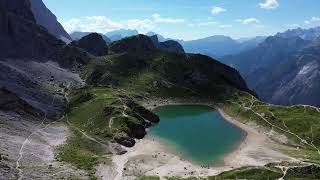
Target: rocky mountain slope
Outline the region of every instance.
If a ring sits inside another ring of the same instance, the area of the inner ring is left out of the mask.
[[[55,99],[61,103],[54,103],[57,105],[53,107],[51,103],[53,97],[57,92],[62,90],[66,87],[75,85],[79,86],[82,82],[78,75],[70,71],[71,69],[75,71],[90,60],[90,55],[81,49],[66,44],[52,35],[43,27],[37,24],[35,19],[31,10],[31,5],[29,0],[8,0],[0,2],[0,7],[1,11],[0,16],[0,39],[1,43],[0,58],[0,81],[2,86],[13,92],[33,106],[43,111],[47,111],[49,116],[53,117],[61,115],[63,111],[63,95]]]
[[[73,45],[81,48],[85,50],[95,56],[100,56],[109,54],[108,53],[108,47],[105,41],[101,35],[97,33],[92,33],[83,37],[77,41],[73,41],[72,44]]]
[[[184,54],[185,52],[183,48],[177,41],[171,40],[159,41],[158,37],[160,37],[157,35],[155,35],[150,37],[154,44],[157,48],[163,50],[163,51],[172,52],[180,54]]]
[[[320,27],[314,27],[316,28],[304,29],[301,28],[293,29],[283,32],[279,33],[276,34],[277,37],[289,38],[290,37],[300,37],[302,39],[311,41],[315,39],[320,36]]]
[[[70,42],[72,40],[68,33],[66,32],[62,26],[57,20],[56,16],[46,7],[42,0],[31,0],[31,9],[35,18],[37,23],[42,26],[46,28],[49,32],[57,37],[57,38],[62,40],[66,42]]]
[[[317,33],[316,29],[304,30],[300,29],[292,30],[269,37],[262,43],[257,48],[237,54],[238,55],[223,57],[222,61],[238,69],[246,80],[250,88],[254,89],[262,100],[277,104],[305,104],[319,106],[320,104],[319,97],[316,93],[319,89],[317,82],[319,81],[318,70],[318,60],[319,56],[317,48],[319,45],[317,39],[314,39]]]
[[[73,40],[77,41],[79,40],[85,36],[89,35],[90,34],[95,33],[93,32],[86,32],[74,31],[76,32],[72,32],[70,35],[72,39]],[[107,44],[110,44],[111,42],[111,40],[106,36],[102,34],[100,34],[104,40],[105,40]]]

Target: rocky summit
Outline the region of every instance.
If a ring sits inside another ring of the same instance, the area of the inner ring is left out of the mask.
[[[92,33],[88,35],[83,37],[79,40],[77,41],[73,41],[72,44],[73,45],[77,46],[85,50],[91,54],[95,56],[100,56],[107,55],[108,53],[108,47],[105,41],[101,35],[97,33]]]
[[[32,0],[30,1],[31,5],[31,9],[35,19],[37,23],[38,24],[46,28],[49,32],[50,33],[60,39],[66,42],[70,42],[72,40],[71,39],[70,35],[66,32],[62,26],[58,21],[56,17],[45,5],[42,1],[43,0]]]

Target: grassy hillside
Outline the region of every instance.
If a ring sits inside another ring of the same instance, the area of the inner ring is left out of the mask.
[[[219,103],[219,106],[228,114],[245,123],[253,123],[264,128],[268,131],[273,131],[285,136],[286,138],[277,141],[286,144],[291,148],[284,150],[291,155],[298,157],[302,157],[316,163],[320,163],[320,109],[315,107],[307,106],[281,106],[264,103],[247,93],[239,92],[230,96],[230,98],[223,102]]]

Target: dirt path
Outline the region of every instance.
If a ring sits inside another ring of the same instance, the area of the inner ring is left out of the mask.
[[[41,129],[40,127],[44,125],[44,124],[47,119],[47,112],[45,111],[44,117],[41,122],[38,126],[33,129],[36,129],[32,132],[31,133],[25,140],[22,144],[19,151],[19,157],[16,162],[16,167],[15,167],[18,171],[19,172],[18,175],[19,175],[18,180],[21,180],[23,177],[23,171],[20,166],[21,166],[20,163],[21,159],[22,159],[24,154],[23,150],[24,150],[26,144],[29,143],[30,143],[31,137]],[[53,105],[55,100],[55,96],[54,96],[52,101],[51,104],[52,105]]]
[[[299,139],[301,143],[305,144],[315,149],[318,153],[320,156],[320,149],[316,147],[313,143],[313,137],[311,143],[309,143],[306,139],[302,138],[298,135],[292,132],[286,125],[284,121],[283,120],[284,126],[288,129],[286,130],[278,126],[273,124],[261,114],[253,110],[254,103],[257,101],[252,98],[251,103],[252,104],[248,107],[244,105],[244,103],[241,104],[230,101],[230,102],[235,104],[246,110],[248,110],[260,117],[260,118],[268,124],[273,128],[276,128],[284,132],[292,135]],[[309,106],[307,107],[311,107],[313,106]],[[317,110],[319,109],[317,108],[316,108]],[[315,108],[314,106],[313,108]],[[312,130],[312,127],[311,128]]]

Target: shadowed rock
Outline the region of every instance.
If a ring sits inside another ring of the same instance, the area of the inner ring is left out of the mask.
[[[92,33],[88,35],[83,37],[78,41],[75,41],[71,43],[85,50],[91,54],[96,56],[100,56],[107,55],[108,53],[108,47],[105,41],[101,35],[97,33]]]
[[[48,31],[59,39],[60,39],[66,42],[70,42],[71,41],[71,37],[69,35],[62,26],[57,20],[56,16],[46,7],[42,0],[30,0],[31,4],[31,9],[35,18],[37,23],[42,26],[46,28]]]

